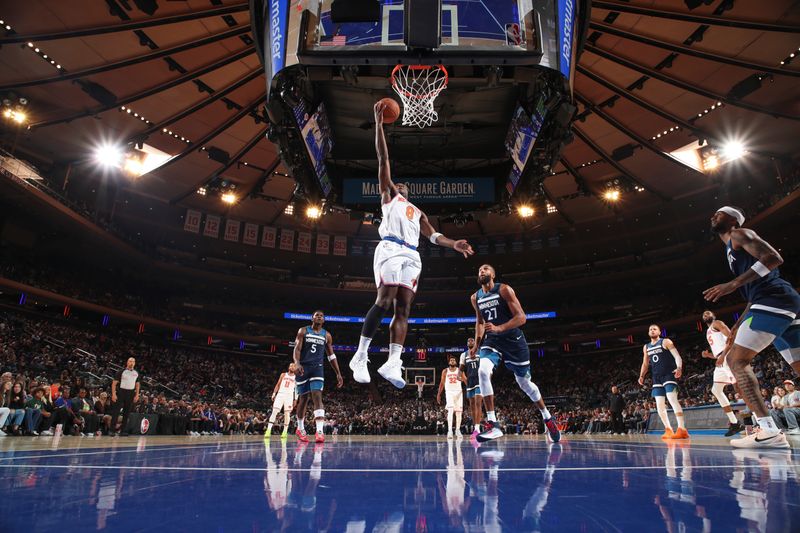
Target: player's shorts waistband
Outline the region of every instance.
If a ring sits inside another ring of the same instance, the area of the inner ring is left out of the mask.
[[[382,238],[382,240],[396,243],[415,251],[417,251],[417,246],[412,245],[408,243],[402,239],[398,237],[393,236],[389,235],[391,236],[386,236]]]

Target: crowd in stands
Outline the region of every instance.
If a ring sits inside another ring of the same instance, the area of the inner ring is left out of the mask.
[[[144,337],[133,338],[84,329],[77,324],[58,323],[12,314],[0,315],[0,424],[4,434],[50,435],[59,425],[65,434],[102,435],[126,430],[111,420],[110,380],[128,356],[135,356],[143,387],[134,412],[157,414],[170,423],[170,434],[256,434],[264,431],[270,408],[269,395],[290,357],[268,360],[163,343]],[[611,432],[608,398],[612,384],[618,386],[627,403],[623,414],[626,432],[644,431],[652,404],[648,387],[640,387],[636,381],[641,361],[641,348],[632,346],[627,352],[610,355],[538,358],[533,360],[532,373],[544,394],[555,406],[559,424],[568,433]],[[330,384],[324,397],[327,418],[326,431],[339,434],[401,434],[418,432],[416,389],[397,390],[378,379],[370,388],[350,382],[341,390]],[[495,374],[499,423],[510,434],[542,433],[540,413],[520,391],[508,371]],[[681,381],[681,399],[684,407],[716,403],[710,392],[713,365],[699,356],[704,338],[700,335],[675,340],[684,357],[684,377]],[[776,352],[761,355],[754,369],[761,383],[770,389],[794,375]],[[434,402],[434,390],[425,390],[423,401],[426,433],[445,434],[445,410]],[[466,434],[472,421],[465,409],[463,430]],[[729,388],[730,400],[737,399]]]

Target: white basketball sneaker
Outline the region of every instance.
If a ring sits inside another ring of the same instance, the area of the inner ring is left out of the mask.
[[[402,361],[399,357],[395,359],[390,359],[378,369],[378,373],[398,389],[405,388],[406,384],[402,374]]]
[[[356,382],[365,384],[370,383],[371,379],[369,374],[368,365],[369,360],[366,352],[356,352],[350,362],[349,367],[353,373],[353,377]]]
[[[779,430],[777,431],[770,431],[758,427],[754,433],[738,439],[732,439],[729,444],[736,448],[789,448],[790,446],[783,432]]]

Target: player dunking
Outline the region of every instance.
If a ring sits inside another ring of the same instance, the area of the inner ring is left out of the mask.
[[[734,414],[724,390],[727,384],[735,386],[736,380],[725,360],[724,353],[727,340],[730,336],[730,331],[726,324],[716,318],[713,312],[705,310],[701,319],[709,326],[706,335],[710,349],[702,352],[703,357],[717,360],[713,376],[712,393],[719,403],[729,421],[729,428],[725,436],[730,437],[744,430],[744,426],[739,422]]]
[[[703,293],[706,300],[714,302],[738,288],[747,302],[746,308],[732,330],[728,340],[729,349],[724,357],[733,372],[743,399],[757,417],[759,429],[751,435],[730,441],[732,446],[740,448],[788,448],[789,444],[785,436],[772,419],[761,397],[759,385],[750,363],[758,353],[773,344],[796,373],[800,374],[800,321],[796,318],[800,311],[800,294],[786,281],[781,278],[778,268],[784,261],[779,253],[752,230],[741,227],[745,220],[743,211],[737,207],[726,206],[719,209],[711,218],[711,227],[725,245],[729,268],[736,277],[732,281],[714,286]]]
[[[271,436],[272,430],[274,424],[278,413],[282,410],[284,411],[284,420],[281,438],[286,438],[288,435],[288,430],[291,412],[294,407],[296,396],[296,369],[294,363],[291,363],[285,373],[281,373],[279,379],[274,388],[272,396],[273,403],[272,407],[272,411],[268,421],[268,425],[265,433],[265,437]]]
[[[482,417],[482,397],[479,382],[478,371],[480,363],[480,359],[473,349],[475,344],[474,338],[467,339],[467,350],[460,355],[460,368],[462,375],[466,377],[466,396],[469,405],[470,415],[473,421],[473,429],[471,437],[475,439],[480,432],[480,421]]]
[[[297,437],[302,442],[308,442],[304,422],[306,405],[310,394],[313,404],[316,429],[315,441],[319,443],[324,442],[324,426],[325,414],[322,402],[322,392],[324,385],[324,375],[323,358],[326,353],[328,360],[336,373],[338,389],[343,386],[343,379],[333,349],[331,334],[324,329],[324,313],[318,310],[312,314],[312,325],[298,329],[294,351],[294,363],[297,375],[297,392],[298,398],[296,407]]]
[[[451,248],[463,254],[465,258],[475,253],[466,240],[454,241],[435,231],[425,214],[410,202],[407,185],[392,183],[388,150],[383,130],[383,113],[385,105],[379,101],[374,108],[376,124],[376,149],[379,167],[378,176],[381,198],[382,218],[379,230],[381,241],[375,249],[373,265],[377,294],[375,303],[366,315],[357,350],[350,363],[355,382],[370,383],[368,367],[368,349],[386,311],[393,306],[394,313],[390,328],[389,356],[387,362],[378,369],[378,373],[399,389],[405,386],[401,357],[407,330],[408,319],[421,271],[421,260],[417,249],[420,233],[436,245]]]
[[[638,383],[642,386],[649,366],[652,372],[652,395],[655,399],[658,414],[666,430],[661,439],[685,439],[690,437],[685,427],[683,411],[678,399],[677,386],[677,380],[682,376],[682,360],[680,354],[671,340],[667,338],[661,338],[661,327],[653,323],[648,330],[649,342],[643,346],[643,360]],[[667,412],[665,397],[668,400],[674,411],[678,424],[678,429],[673,431]]]
[[[446,396],[447,425],[448,429],[447,439],[451,439],[455,437],[461,438],[462,434],[460,429],[461,425],[463,409],[463,399],[462,376],[456,356],[452,355],[448,357],[448,367],[442,370],[439,389],[437,395],[437,403],[441,405],[441,394],[444,389]],[[453,416],[454,412],[456,423],[454,432],[453,428]]]
[[[478,373],[480,386],[486,411],[486,420],[483,425],[484,431],[477,436],[477,440],[483,442],[501,437],[503,433],[497,426],[494,397],[491,377],[495,367],[503,360],[507,368],[514,373],[517,384],[539,408],[550,439],[555,442],[560,441],[560,433],[543,400],[537,386],[531,381],[529,349],[523,332],[519,328],[526,323],[526,316],[512,288],[508,284],[495,283],[495,269],[490,265],[486,264],[479,267],[478,278],[481,288],[471,296],[471,302],[476,314],[475,344],[471,352],[479,349],[480,361]]]

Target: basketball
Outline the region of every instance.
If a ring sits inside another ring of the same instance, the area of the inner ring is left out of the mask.
[[[383,117],[384,123],[392,123],[397,120],[400,114],[400,108],[398,103],[394,99],[386,97],[379,101],[384,103],[386,107],[383,111]]]

